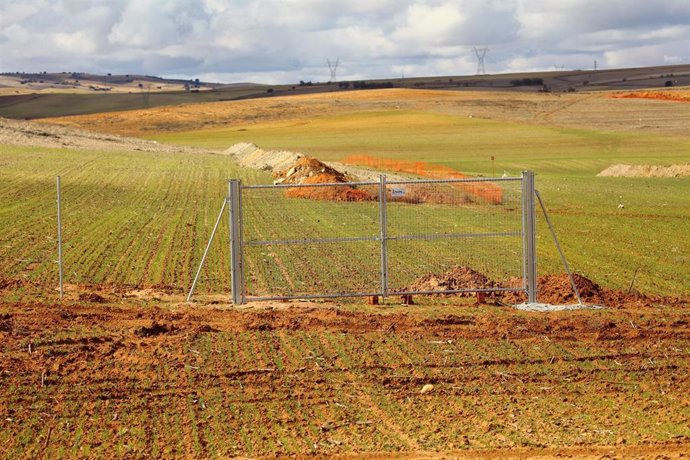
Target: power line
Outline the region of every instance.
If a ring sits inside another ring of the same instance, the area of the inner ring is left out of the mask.
[[[336,73],[339,63],[339,58],[334,62],[333,62],[329,59],[327,59],[327,63],[329,68],[331,77],[330,78],[330,82],[333,83],[337,82],[336,78]]]
[[[479,49],[476,47],[474,47],[474,51],[476,55],[477,59],[477,75],[486,75],[485,62],[485,57],[490,48],[486,47]]]

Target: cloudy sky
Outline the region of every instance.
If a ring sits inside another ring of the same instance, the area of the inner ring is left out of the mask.
[[[74,71],[121,74],[145,74],[226,82],[249,81],[272,83],[287,83],[303,80],[325,81],[330,78],[326,60],[339,58],[338,80],[399,76],[476,74],[477,62],[473,47],[489,47],[485,61],[487,73],[540,70],[592,68],[596,59],[600,68],[690,63],[690,0],[169,0],[0,0],[0,72]]]

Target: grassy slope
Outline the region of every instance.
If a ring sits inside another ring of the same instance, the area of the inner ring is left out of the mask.
[[[264,147],[300,150],[326,160],[338,160],[350,154],[369,154],[392,158],[445,164],[467,173],[490,175],[492,171],[490,156],[496,156],[496,173],[508,172],[515,175],[525,168],[538,172],[538,185],[550,209],[569,259],[576,270],[607,286],[626,288],[636,269],[640,269],[636,284],[641,290],[667,294],[690,293],[690,273],[686,268],[690,263],[690,229],[685,224],[690,206],[690,182],[686,179],[650,179],[600,178],[595,175],[612,163],[652,163],[667,164],[687,162],[690,143],[686,138],[646,134],[597,132],[589,130],[554,128],[404,111],[365,113],[318,118],[303,122],[294,121],[161,135],[156,140],[221,149],[238,141],[253,141]],[[546,229],[540,228],[540,269],[545,272],[562,271]]]

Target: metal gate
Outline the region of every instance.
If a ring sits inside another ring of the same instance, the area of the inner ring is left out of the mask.
[[[466,292],[525,291],[531,303],[536,300],[536,283],[534,174],[526,170],[520,177],[429,180],[387,181],[383,175],[378,182],[320,184],[243,185],[239,180],[229,180],[229,190],[232,296],[234,304],[242,304],[248,301]]]

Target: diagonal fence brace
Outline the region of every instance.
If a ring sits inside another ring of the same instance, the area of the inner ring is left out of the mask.
[[[553,226],[539,191],[535,189],[534,192],[539,202],[541,208],[545,217],[547,224],[549,228],[556,247],[558,251],[563,264],[566,271],[568,275],[570,282],[575,294],[578,302],[578,305],[582,305],[580,294],[575,282],[568,263],[563,252]]]

